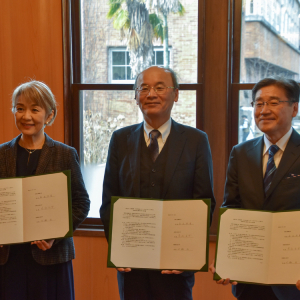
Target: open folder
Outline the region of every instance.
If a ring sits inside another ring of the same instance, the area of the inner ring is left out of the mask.
[[[108,267],[126,267],[144,269],[162,269],[204,271],[208,271],[208,243],[210,219],[210,199],[197,200],[199,199],[184,200],[141,199],[133,198],[112,197],[111,210],[108,261]]]
[[[70,171],[65,171],[57,173],[42,175],[4,179],[0,179],[0,245],[27,242],[38,240],[67,237],[72,236],[72,213],[71,194],[70,190],[71,186]]]
[[[267,284],[290,284],[294,285],[300,278],[300,211],[294,211],[276,212],[220,208],[220,215],[215,264],[216,272],[213,278],[216,280],[229,278],[234,281],[249,283]]]

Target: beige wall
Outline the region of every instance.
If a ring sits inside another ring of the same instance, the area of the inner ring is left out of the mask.
[[[19,84],[31,78],[43,81],[48,84],[56,96],[59,106],[58,116],[53,126],[47,129],[50,136],[58,141],[64,141],[63,94],[63,65],[62,40],[61,0],[2,0],[0,12],[0,133],[0,143],[6,142],[16,136],[18,132],[14,125],[13,117],[10,111],[10,98],[14,88]],[[226,104],[227,86],[226,82],[227,68],[227,1],[208,0],[205,9],[206,17],[205,42],[206,52],[204,56],[205,60],[204,105],[204,129],[208,134],[211,145],[214,163],[215,196],[220,204],[222,199],[227,157],[226,148]],[[97,299],[117,299],[117,287],[115,270],[106,268],[106,259],[107,245],[105,239],[101,237],[75,237],[76,255],[74,262],[74,268],[76,299],[92,300]],[[195,299],[215,300],[220,299],[224,300],[233,299],[230,292],[230,287],[219,287],[212,280],[212,275],[208,273],[197,273],[194,291]],[[215,243],[210,243],[210,260],[214,255]],[[219,149],[225,149],[220,154]]]

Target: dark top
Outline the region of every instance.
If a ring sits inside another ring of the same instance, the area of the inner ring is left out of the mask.
[[[17,177],[24,176],[28,176],[35,175],[35,174],[38,164],[39,159],[42,149],[38,149],[33,152],[30,155],[29,152],[23,147],[21,147],[18,143],[17,152],[17,158],[16,175]]]

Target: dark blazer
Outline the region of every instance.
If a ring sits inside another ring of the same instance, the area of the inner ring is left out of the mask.
[[[168,158],[165,169],[162,198],[165,199],[182,199],[205,198],[211,198],[211,217],[215,207],[215,199],[213,193],[213,173],[211,153],[207,136],[204,132],[191,127],[179,124],[172,120],[171,132],[168,137],[169,149]],[[107,160],[103,186],[103,194],[102,205],[100,209],[100,215],[104,225],[106,238],[108,238],[109,230],[110,208],[111,196],[136,197],[140,197],[140,162],[141,142],[144,142],[144,137],[143,122],[115,131],[112,136],[110,143]]]
[[[71,170],[72,211],[73,227],[74,231],[78,226],[86,217],[89,211],[90,201],[83,180],[79,164],[79,161],[77,153],[75,149],[64,144],[53,140],[47,135],[45,133],[45,141],[40,156],[36,172],[36,175],[38,175],[66,170]],[[57,239],[49,250],[43,251],[39,249],[35,244],[31,246],[33,258],[39,263],[43,265],[48,265],[62,263],[75,258],[75,251],[73,238],[66,238],[64,239]],[[9,142],[0,145],[0,178],[15,177],[16,173],[17,147],[21,135],[20,135]],[[0,250],[0,264],[2,265],[6,263],[9,255],[9,246],[3,246]]]
[[[296,177],[290,178],[290,174],[300,175],[300,136],[294,129],[284,152],[281,160],[265,198],[264,192],[263,181],[262,154],[264,144],[263,137],[257,138],[238,145],[234,146],[231,152],[228,166],[224,198],[223,207],[254,209],[275,211],[284,210],[300,209],[300,176]],[[300,299],[300,291],[294,286],[271,286],[279,300]],[[240,284],[233,286],[233,294],[237,297],[242,293],[247,285],[238,283]]]

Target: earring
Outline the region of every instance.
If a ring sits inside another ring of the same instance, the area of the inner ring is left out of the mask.
[[[46,122],[46,125],[50,124],[48,123],[50,122]]]

